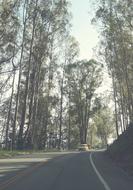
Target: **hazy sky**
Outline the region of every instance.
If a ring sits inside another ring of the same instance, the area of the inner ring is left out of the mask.
[[[93,48],[97,45],[98,41],[98,34],[95,28],[91,23],[92,13],[95,14],[94,13],[94,12],[91,5],[90,0],[70,0],[72,5],[71,10],[73,15],[72,24],[73,26],[72,31],[72,35],[75,36],[80,45],[80,58],[83,59],[89,59],[93,57]],[[92,9],[92,12],[91,11]]]
[[[95,0],[70,0],[70,1],[72,5],[71,10],[73,15],[72,24],[73,25],[72,30],[72,35],[76,37],[77,41],[79,42],[80,48],[80,59],[89,59],[93,58],[97,59],[99,58],[95,58],[95,53],[93,50],[93,48],[95,48],[99,41],[98,36],[99,35],[97,31],[96,27],[91,24],[91,20],[93,17],[95,13],[95,10],[91,3],[91,2],[95,2]],[[108,90],[110,93],[112,82],[110,78],[109,78],[107,73],[104,73],[103,76],[103,82],[100,88],[98,89],[99,93],[108,94]]]

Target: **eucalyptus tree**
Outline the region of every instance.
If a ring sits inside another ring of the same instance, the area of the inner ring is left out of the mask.
[[[132,24],[133,20],[132,17],[132,13],[133,1],[112,0],[114,1],[109,0],[107,1],[100,1],[100,5],[96,13],[97,23],[103,26],[101,30],[102,41],[101,42],[104,51],[102,53],[104,54],[106,62],[108,66],[109,72],[112,77],[112,81],[114,92],[113,94],[114,98],[115,109],[116,131],[118,136],[120,132],[121,127],[122,132],[126,129],[129,123],[132,122],[133,110],[133,99],[131,91],[132,87],[132,57],[133,53],[132,48],[132,38],[133,40],[132,31]]]
[[[72,92],[72,98],[71,100],[75,109],[77,117],[77,123],[79,128],[80,138],[80,143],[83,144],[87,143],[87,134],[89,125],[89,121],[92,115],[93,111],[93,105],[95,98],[95,93],[96,89],[100,86],[101,82],[101,65],[94,60],[86,61],[83,60],[70,65],[71,84]]]
[[[13,0],[11,1],[0,1],[0,37],[1,41],[0,48],[1,51],[0,56],[0,68],[1,72],[6,72],[4,69],[8,70],[10,74],[5,82],[12,86],[12,90],[10,90],[11,96],[9,103],[9,109],[7,113],[7,118],[5,134],[8,142],[8,135],[9,128],[12,129],[12,149],[17,148],[21,149],[28,144],[32,147],[35,145],[39,144],[38,139],[43,135],[43,141],[42,143],[44,147],[47,139],[47,129],[50,122],[50,117],[54,104],[51,103],[51,99],[54,87],[53,80],[55,79],[54,75],[56,71],[57,64],[59,52],[61,51],[60,44],[65,35],[69,30],[70,23],[69,2],[60,0],[55,1],[49,0],[33,0],[35,1],[27,0]],[[12,113],[10,112],[13,108],[13,119],[10,123]],[[1,83],[1,89],[6,85]],[[40,109],[43,111],[41,114]],[[17,76],[15,80],[15,75]],[[13,78],[11,82],[11,77]],[[38,126],[39,121],[40,125]]]
[[[67,39],[66,37],[65,46],[65,54],[64,59],[65,57],[64,73],[65,77],[64,92],[65,98],[67,102],[66,104],[67,112],[67,119],[66,117],[67,123],[67,133],[68,149],[72,148],[71,147],[71,145],[72,133],[71,135],[72,129],[72,125],[71,108],[71,98],[72,94],[71,83],[70,66],[76,62],[78,58],[79,54],[79,45],[75,38],[71,36],[70,35]]]
[[[29,110],[28,119],[28,125],[27,129],[32,131],[32,144],[34,144],[37,129],[36,120],[36,116],[38,108],[39,89],[43,82],[43,79],[41,82],[41,70],[48,62],[48,86],[46,112],[47,113],[46,118],[45,127],[44,125],[45,131],[45,135],[46,137],[47,130],[49,103],[49,99],[51,87],[52,73],[51,67],[53,60],[53,47],[51,50],[52,45],[54,41],[58,41],[59,35],[60,37],[67,28],[68,22],[67,18],[69,15],[67,11],[67,5],[66,1],[59,1],[61,0],[55,2],[51,1],[32,1],[29,5],[28,15],[29,13],[29,28],[27,28],[29,35],[29,40],[26,48],[30,49],[29,50],[25,58],[26,62],[25,74],[24,95],[23,100],[24,98],[21,115],[21,119],[19,131],[18,142],[18,146],[20,143],[20,147],[22,147],[23,141],[24,126],[27,116],[27,110]],[[35,122],[31,122],[31,120],[34,121]],[[29,104],[29,108],[27,107]]]
[[[46,110],[47,115],[46,118],[46,122],[44,122],[45,133],[45,137],[47,133],[49,102],[50,104],[49,99],[51,88],[52,77],[53,73],[52,69],[55,61],[54,60],[55,58],[53,54],[57,51],[54,49],[59,39],[68,29],[69,22],[68,18],[70,13],[67,10],[67,1],[59,1],[54,2],[52,1],[38,1],[26,2],[27,12],[26,26],[25,32],[26,30],[25,38],[23,60],[25,67],[23,70],[23,75],[20,83],[23,91],[22,95],[21,104],[21,111],[19,115],[21,116],[20,121],[19,127],[18,142],[18,148],[23,148],[23,137],[27,138],[29,134],[31,137],[31,144],[35,144],[36,135],[38,128],[38,126],[36,122],[38,110],[38,105],[39,97],[47,88],[47,100]],[[44,76],[45,74],[45,70],[48,71],[48,75]],[[48,78],[48,83],[46,82]],[[40,88],[44,88],[43,90]]]
[[[74,63],[78,57],[79,49],[78,43],[75,38],[67,34],[65,37],[61,46],[62,47],[61,52],[61,60],[59,65],[58,74],[58,84],[60,101],[59,110],[59,139],[58,146],[59,150],[61,148],[61,144],[63,140],[63,128],[65,120],[65,116],[68,109],[69,111],[70,103],[70,94],[69,83],[70,81],[69,76],[68,65]],[[70,141],[70,115],[68,110],[69,119],[68,134],[68,141]],[[68,102],[69,106],[67,108],[67,104]],[[69,145],[69,142],[68,143]]]
[[[14,0],[12,1],[1,1],[0,4],[0,66],[1,70],[0,75],[2,81],[1,92],[4,95],[11,92],[8,110],[7,114],[6,129],[5,131],[6,135],[6,146],[7,146],[9,135],[9,126],[11,118],[11,112],[13,99],[14,91],[15,76],[18,65],[16,61],[19,49],[18,36],[19,38],[20,25],[18,15],[18,11],[20,6],[19,1]],[[4,90],[6,88],[8,84],[8,89]],[[13,88],[12,89],[12,90],[9,89]]]
[[[109,143],[109,140],[114,138],[114,120],[111,109],[110,109],[106,107],[102,108],[97,112],[96,113],[94,116],[93,121],[96,128],[96,132],[97,136],[101,139],[102,145],[103,147],[107,147]]]

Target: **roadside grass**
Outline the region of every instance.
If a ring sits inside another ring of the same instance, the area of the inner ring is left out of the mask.
[[[31,154],[38,153],[45,153],[58,152],[62,152],[62,150],[55,149],[51,149],[39,150],[33,150],[35,149],[31,150],[20,150],[22,151],[18,150],[12,150],[14,151],[9,150],[6,150],[0,149],[0,159],[10,158],[20,155],[20,156],[23,155]]]
[[[11,158],[15,156],[20,155],[30,154],[32,152],[28,151],[18,151],[16,150],[12,151],[4,150],[0,150],[0,159],[9,158]]]

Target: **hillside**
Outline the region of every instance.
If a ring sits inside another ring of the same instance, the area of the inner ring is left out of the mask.
[[[126,131],[122,134],[119,137],[112,145],[110,145],[107,151],[108,155],[119,165],[127,172],[129,173],[127,174],[133,175],[133,124],[131,125],[130,125]]]

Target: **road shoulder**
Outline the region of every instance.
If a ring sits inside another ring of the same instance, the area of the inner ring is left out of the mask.
[[[130,177],[118,166],[107,156],[105,152],[101,151],[102,152],[98,151],[97,152],[93,152],[93,160],[96,167],[99,171],[105,180],[109,185],[109,187],[113,190],[119,190],[117,189],[124,190],[132,190],[133,188],[133,178]]]

